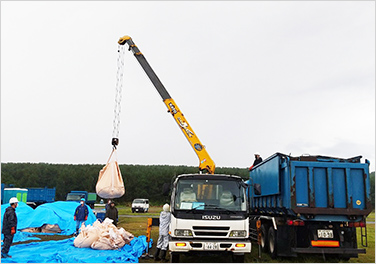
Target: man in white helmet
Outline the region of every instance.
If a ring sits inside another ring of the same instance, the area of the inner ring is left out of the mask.
[[[254,154],[255,158],[253,165],[249,168],[249,170],[250,172],[253,168],[255,166],[263,161],[261,157],[259,152],[255,152]]]
[[[157,243],[157,250],[154,256],[154,259],[158,261],[159,260],[165,261],[169,240],[169,227],[171,219],[170,207],[167,203],[163,206],[163,210],[160,214],[159,223],[159,237]],[[159,258],[159,254],[161,251],[161,258]]]
[[[3,218],[3,223],[2,232],[4,235],[3,246],[1,252],[1,257],[4,258],[9,258],[13,257],[8,254],[10,249],[10,247],[13,241],[14,234],[16,233],[17,225],[17,218],[15,210],[18,205],[19,200],[15,197],[12,197],[9,201],[10,206],[6,209]]]

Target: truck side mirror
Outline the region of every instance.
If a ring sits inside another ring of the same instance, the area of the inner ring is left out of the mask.
[[[170,191],[170,184],[168,183],[164,183],[162,188],[162,192],[163,196],[168,196]]]
[[[261,185],[259,184],[254,184],[254,194],[257,195],[261,195]]]

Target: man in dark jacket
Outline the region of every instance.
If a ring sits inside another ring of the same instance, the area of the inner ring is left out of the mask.
[[[111,201],[109,206],[106,211],[105,218],[108,218],[113,220],[113,224],[116,226],[117,226],[118,212],[117,207],[116,209],[114,201]]]
[[[260,155],[260,153],[256,152],[255,154],[254,152],[255,159],[253,164],[249,169],[250,172],[253,168],[255,166],[263,161]]]
[[[10,247],[13,241],[14,234],[16,233],[17,225],[17,218],[15,210],[18,205],[18,200],[16,197],[12,197],[9,201],[10,205],[6,210],[3,217],[3,222],[2,233],[4,234],[3,247],[1,251],[1,257],[4,258],[9,258],[13,257],[8,254]]]
[[[79,229],[83,223],[87,220],[88,216],[88,209],[85,203],[85,199],[83,197],[80,202],[80,205],[76,208],[74,216],[74,220],[76,221],[76,233],[74,234],[78,235]]]

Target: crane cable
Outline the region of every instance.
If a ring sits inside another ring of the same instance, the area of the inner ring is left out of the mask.
[[[125,50],[124,45],[118,45],[117,71],[116,91],[115,98],[114,118],[113,125],[113,134],[112,141],[113,149],[115,149],[119,142],[119,138],[120,118],[121,107],[122,91],[123,82],[124,64],[124,58]]]

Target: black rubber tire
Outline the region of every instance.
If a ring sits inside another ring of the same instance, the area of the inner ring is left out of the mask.
[[[277,257],[277,236],[276,229],[275,231],[272,225],[269,229],[268,234],[268,247],[271,258],[274,259]]]
[[[267,252],[268,246],[268,238],[267,229],[265,225],[263,223],[261,226],[261,248],[263,252]]]

